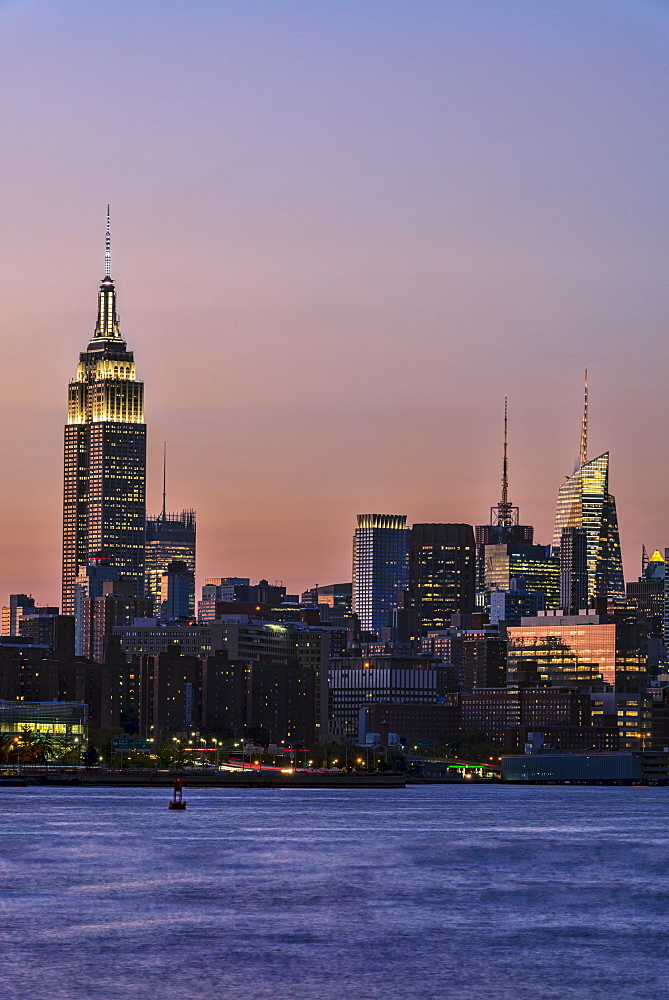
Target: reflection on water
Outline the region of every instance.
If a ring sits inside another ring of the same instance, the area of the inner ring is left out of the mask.
[[[669,903],[666,863],[669,819],[669,790],[635,788],[433,787],[398,790],[188,790],[188,811],[167,811],[168,789],[2,789],[3,836],[0,845],[0,875],[3,940],[0,997],[57,1000],[219,1000],[387,1000],[651,1000],[664,996],[669,969],[663,930]]]

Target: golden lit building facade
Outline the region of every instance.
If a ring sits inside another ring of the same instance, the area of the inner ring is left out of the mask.
[[[548,546],[529,544],[503,543],[501,544],[487,544],[482,547],[483,579],[485,591],[488,595],[493,592],[510,592],[513,579],[525,579],[527,591],[544,593],[546,607],[551,609],[560,607],[560,567],[559,558],[551,554]]]
[[[67,424],[65,428],[62,608],[63,614],[74,614],[74,585],[80,566],[85,566],[93,554],[108,557],[122,578],[133,581],[136,596],[143,596],[146,507],[146,429],[143,405],[143,383],[137,381],[133,353],[128,351],[119,329],[115,288],[110,275],[110,242],[108,217],[105,274],[99,290],[97,321],[93,337],[86,351],[81,353],[76,375],[69,387]]]
[[[588,607],[596,607],[598,602],[617,601],[624,602],[626,598],[615,499],[608,491],[609,457],[608,452],[581,465],[559,488],[553,542],[553,552],[559,552],[562,541],[562,533],[565,528],[581,528],[586,530],[586,554]]]
[[[70,737],[79,741],[83,745],[87,742],[88,728],[88,707],[85,703],[60,701],[42,702],[8,701],[1,700],[0,705],[0,734],[11,736],[40,733],[61,737]]]
[[[531,618],[524,618],[521,626],[507,626],[508,645],[507,669],[510,674],[528,669],[537,672],[539,682],[559,686],[572,686],[587,687],[603,683],[609,685],[645,683],[646,661],[643,648],[637,645],[633,631],[623,624],[601,620],[599,615],[592,613],[564,617],[551,612]]]

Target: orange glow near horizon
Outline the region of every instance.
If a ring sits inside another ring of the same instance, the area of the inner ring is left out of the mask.
[[[167,510],[196,509],[198,530],[197,594],[205,577],[238,576],[284,582],[290,592],[351,579],[351,543],[358,513],[407,514],[407,522],[486,523],[500,496],[504,395],[509,399],[509,498],[541,543],[550,544],[558,489],[578,460],[583,368],[589,367],[590,454],[611,451],[610,490],[616,497],[627,580],[640,572],[642,542],[651,551],[669,545],[665,502],[669,478],[661,461],[669,412],[665,380],[669,349],[665,177],[669,138],[659,126],[669,70],[659,38],[669,29],[669,12],[657,4],[545,9],[541,5],[367,4],[204,3],[198,6],[119,3],[112,19],[102,7],[38,2],[1,11],[5,154],[2,272],[3,393],[0,399],[0,605],[14,592],[30,593],[42,604],[60,604],[63,437],[69,384],[94,330],[105,259],[105,211],[112,202],[112,272],[122,335],[146,390],[149,515],[161,511],[163,442],[167,442]],[[124,64],[111,89],[104,68],[121,54]]]

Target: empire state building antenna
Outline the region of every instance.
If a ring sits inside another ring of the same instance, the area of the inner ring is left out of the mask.
[[[105,243],[105,278],[111,278],[111,247],[110,224],[110,206],[108,203],[107,210],[107,221]]]

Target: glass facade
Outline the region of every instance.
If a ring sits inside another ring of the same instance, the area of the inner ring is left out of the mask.
[[[64,736],[78,736],[87,741],[88,709],[87,704],[72,702],[32,702],[0,701],[0,733],[9,735],[20,734],[27,728],[31,731]]]
[[[588,686],[603,683],[613,685],[624,683],[643,683],[645,679],[646,661],[643,650],[637,647],[625,626],[609,622],[600,622],[597,615],[585,616],[540,617],[526,624],[507,627],[508,641],[507,667],[510,672],[531,668],[537,670],[540,680],[557,686],[566,685]],[[587,622],[587,617],[592,617],[592,622]]]
[[[509,642],[508,646],[507,665],[509,671],[521,670],[530,665],[537,668],[540,680],[556,685],[590,685],[600,683],[616,684],[616,626],[612,624],[584,623],[561,625],[558,620],[554,625],[549,620],[545,626],[511,626],[507,628]]]
[[[484,580],[485,591],[489,594],[494,591],[510,591],[512,587],[511,580],[521,578],[525,580],[527,592],[539,592],[544,595],[546,608],[555,609],[560,607],[560,565],[558,557],[551,555],[549,546],[509,544],[485,545],[483,550]]]
[[[352,600],[353,613],[358,615],[362,630],[378,634],[391,624],[392,614],[397,605],[399,592],[407,589],[408,581],[408,549],[410,532],[406,525],[406,515],[371,515],[358,515],[358,526],[355,532],[353,546],[353,567]]]
[[[189,571],[194,575],[196,559],[196,519],[194,510],[185,510],[180,513],[163,513],[156,517],[148,518],[146,526],[145,571],[145,595],[153,599],[156,612],[160,609],[162,599],[161,590],[161,578],[170,562],[177,561],[185,563]],[[187,614],[193,615],[195,610],[194,592],[189,598]]]
[[[615,499],[608,491],[609,452],[585,463],[565,481],[559,489],[553,540],[553,552],[559,552],[564,529],[583,528],[586,532],[586,554],[588,601],[590,607],[595,607],[598,600],[625,601],[625,591]]]
[[[63,543],[63,614],[75,614],[75,583],[80,567],[88,565],[90,557],[96,555],[108,558],[121,577],[133,581],[136,597],[144,593],[146,453],[146,428],[143,410],[143,383],[136,381],[133,353],[128,351],[119,331],[114,284],[107,271],[100,287],[97,324],[87,351],[81,354],[76,376],[69,386],[68,419],[65,431]]]

